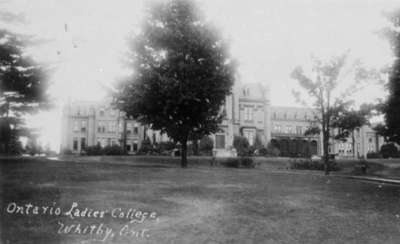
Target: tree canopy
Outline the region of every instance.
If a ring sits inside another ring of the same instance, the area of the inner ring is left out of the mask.
[[[389,92],[389,96],[385,108],[385,117],[386,127],[379,126],[379,132],[384,135],[389,140],[400,144],[400,34],[399,30],[400,26],[400,9],[387,15],[388,19],[390,20],[393,25],[392,28],[388,28],[386,31],[386,35],[390,42],[395,59],[389,76],[389,82],[388,86]],[[387,131],[382,131],[385,127]]]
[[[323,60],[317,58],[313,59],[313,65],[310,73],[306,73],[302,67],[296,67],[291,74],[291,77],[296,80],[311,102],[311,106],[316,110],[313,121],[312,119],[313,126],[307,129],[306,134],[317,134],[322,133],[324,161],[325,163],[325,173],[329,175],[329,139],[332,138],[331,129],[339,125],[334,123],[344,122],[340,126],[346,126],[345,130],[349,130],[348,126],[354,126],[353,121],[354,117],[347,113],[344,113],[352,103],[351,96],[365,81],[376,79],[380,76],[376,71],[367,69],[358,61],[346,66],[348,59],[348,52],[341,55],[333,57],[328,60]],[[353,82],[348,85],[347,89],[339,93],[338,91],[339,84],[346,78],[346,74],[353,74]],[[307,101],[301,95],[301,91],[293,91],[293,95],[300,104],[307,105]]]
[[[44,70],[29,56],[25,53],[24,45],[27,37],[15,34],[5,30],[0,30],[0,136],[0,152],[4,151],[8,154],[9,143],[17,138],[17,134],[21,129],[22,120],[24,115],[35,112],[42,108],[49,106],[50,102],[46,93],[46,89],[48,84]]]
[[[199,139],[208,134],[217,132],[223,117],[221,107],[224,103],[226,96],[230,94],[234,78],[234,64],[228,53],[226,44],[217,30],[205,21],[198,8],[193,2],[184,0],[173,0],[149,5],[140,33],[130,39],[129,44],[128,66],[133,70],[133,75],[120,84],[114,97],[116,105],[122,110],[142,123],[150,125],[152,129],[159,130],[182,145],[182,167],[186,167],[186,149],[188,140]]]

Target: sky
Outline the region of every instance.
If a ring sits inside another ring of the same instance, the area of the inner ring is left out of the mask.
[[[238,73],[242,83],[259,82],[270,88],[269,97],[272,105],[281,106],[298,106],[291,93],[291,89],[297,89],[297,83],[289,77],[291,72],[296,65],[309,66],[311,56],[326,58],[349,51],[351,59],[360,59],[366,66],[378,68],[391,63],[392,55],[388,42],[376,33],[387,25],[382,13],[400,6],[396,1],[386,0],[267,0],[248,0],[244,1],[222,0],[197,0],[208,21],[217,26],[229,42],[231,54],[239,63]],[[16,22],[9,22],[0,18],[0,28],[5,27],[17,32],[34,35],[42,41],[27,50],[40,62],[54,69],[49,80],[52,82],[49,92],[57,105],[51,111],[43,112],[28,119],[30,125],[41,129],[41,142],[45,144],[49,143],[53,149],[58,149],[61,135],[61,109],[64,104],[73,100],[102,100],[106,95],[105,87],[112,85],[126,70],[122,69],[121,62],[126,46],[126,37],[138,30],[143,14],[144,0],[116,0],[110,1],[90,0],[0,0],[0,16],[7,12],[17,14],[21,18]],[[370,102],[377,98],[382,98],[387,94],[381,85],[371,84],[358,92],[354,97],[357,103]]]

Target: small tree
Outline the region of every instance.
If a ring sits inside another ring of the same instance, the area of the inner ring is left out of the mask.
[[[146,138],[142,141],[141,146],[139,150],[139,153],[142,154],[146,154],[153,151],[153,146],[149,137],[144,137]]]
[[[197,6],[189,0],[170,0],[170,1],[154,4],[148,10],[140,33],[130,41],[129,48],[128,64],[134,71],[133,75],[119,85],[114,97],[116,106],[120,109],[144,124],[150,125],[152,129],[167,133],[170,138],[181,144],[181,167],[187,167],[187,141],[199,139],[206,135],[219,131],[219,125],[222,121],[223,115],[221,108],[226,98],[230,94],[234,76],[234,65],[227,52],[226,46],[218,32],[204,21]]]
[[[389,143],[381,146],[380,153],[381,153],[383,158],[396,157],[398,157],[398,150],[394,143]]]
[[[263,148],[263,144],[259,134],[256,134],[256,136],[254,142],[253,147],[255,150],[259,150],[259,149]]]
[[[364,125],[369,123],[367,118],[369,114],[369,110],[362,109],[358,110],[343,111],[339,113],[337,117],[333,119],[332,127],[338,129],[338,133],[335,135],[334,139],[338,140],[345,141],[351,136],[352,140],[352,149],[353,157],[355,157],[355,130],[360,128]]]
[[[247,156],[249,155],[251,150],[250,149],[250,145],[246,137],[240,136],[235,135],[234,138],[233,143],[233,147],[236,149],[238,156]]]
[[[211,153],[214,146],[214,142],[213,142],[212,138],[211,138],[208,136],[204,136],[200,141],[200,146],[199,144],[200,150],[201,151],[208,153]]]
[[[334,57],[327,61],[316,59],[313,60],[313,66],[309,74],[306,74],[301,67],[296,67],[291,75],[293,79],[297,80],[302,89],[307,93],[308,100],[304,100],[299,91],[293,91],[294,96],[298,102],[307,106],[310,99],[315,111],[314,122],[318,123],[306,132],[318,133],[319,131],[322,133],[323,147],[323,158],[325,165],[325,174],[329,175],[329,156],[328,151],[333,119],[339,111],[343,111],[348,106],[351,101],[349,97],[355,92],[360,89],[360,85],[365,81],[380,78],[379,74],[374,70],[367,70],[359,62],[355,62],[347,71],[344,69],[347,58],[347,53]],[[349,85],[341,94],[338,88],[340,81],[347,81],[345,73],[354,75],[354,82]]]
[[[380,123],[376,125],[373,128],[373,129],[377,134],[378,135],[382,136],[385,142],[387,143],[389,140],[390,134],[388,130],[387,126],[382,123]]]

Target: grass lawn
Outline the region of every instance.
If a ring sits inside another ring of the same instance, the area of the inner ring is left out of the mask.
[[[116,164],[108,162],[90,162],[52,161],[37,159],[0,160],[0,243],[194,243],[400,243],[400,187],[357,181],[341,178],[314,175],[271,172],[268,168],[244,169],[216,168],[204,166],[181,169],[172,164],[156,164],[142,161],[138,157],[135,162],[127,162]],[[72,203],[78,204],[71,212]],[[55,214],[58,206],[60,215]]]

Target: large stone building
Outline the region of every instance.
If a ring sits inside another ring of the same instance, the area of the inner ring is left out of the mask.
[[[220,127],[222,131],[212,135],[215,152],[220,155],[229,155],[233,148],[233,140],[235,135],[241,135],[247,138],[252,145],[257,137],[266,145],[270,143],[279,149],[282,156],[300,156],[321,155],[323,152],[321,136],[304,136],[305,131],[315,116],[315,112],[311,109],[294,107],[281,107],[271,106],[268,96],[269,90],[260,84],[235,84],[231,95],[227,97],[222,109],[226,116]],[[85,147],[99,144],[103,146],[110,145],[123,145],[129,153],[135,153],[139,149],[144,138],[148,137],[151,141],[156,142],[169,140],[167,136],[151,130],[131,119],[125,119],[125,115],[121,112],[112,108],[108,103],[76,102],[68,104],[64,109],[63,117],[61,150],[70,150],[75,153],[79,153],[85,150]],[[355,132],[355,152],[352,152],[352,141],[342,142],[332,141],[328,152],[344,157],[365,156],[369,152],[374,152],[378,151],[383,142],[370,127],[364,126]]]
[[[70,150],[74,153],[81,153],[88,146],[99,145],[103,146],[121,145],[125,145],[127,152],[134,153],[138,151],[145,136],[149,138],[153,141],[167,140],[166,136],[151,130],[146,130],[146,127],[131,119],[126,119],[124,113],[112,108],[109,103],[84,102],[80,101],[70,103],[63,108],[62,124],[61,151]]]

